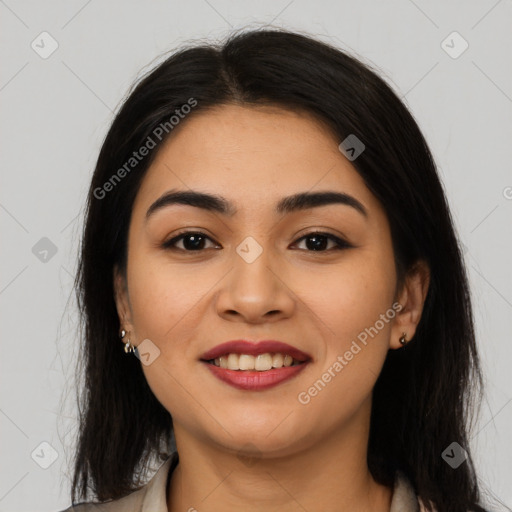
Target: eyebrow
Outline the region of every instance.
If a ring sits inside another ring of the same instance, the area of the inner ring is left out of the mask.
[[[180,191],[172,190],[165,193],[154,202],[150,206],[146,213],[146,221],[157,211],[174,204],[188,205],[229,216],[231,217],[237,213],[237,209],[225,198],[218,195],[195,191],[191,190],[187,191]],[[275,213],[289,213],[302,210],[334,204],[340,204],[352,207],[367,218],[368,213],[365,207],[357,199],[350,195],[343,193],[331,191],[321,191],[319,192],[303,192],[282,198],[276,205]]]

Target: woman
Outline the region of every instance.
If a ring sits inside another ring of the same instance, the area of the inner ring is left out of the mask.
[[[468,414],[482,384],[466,275],[445,196],[426,142],[410,113],[382,79],[364,65],[339,50],[304,35],[278,30],[257,30],[233,35],[224,45],[186,47],[166,60],[136,85],[114,121],[102,147],[91,184],[77,286],[85,326],[83,349],[85,381],[72,495],[75,511],[97,510],[88,498],[105,503],[99,510],[190,511],[240,510],[377,511],[483,511],[468,442]],[[152,460],[159,469],[149,483],[142,485]]]

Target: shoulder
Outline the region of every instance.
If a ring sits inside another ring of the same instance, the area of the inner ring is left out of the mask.
[[[397,471],[395,477],[394,488],[390,512],[428,512],[425,502],[417,495],[409,479],[403,472]],[[437,508],[432,508],[433,512],[437,512]],[[471,508],[468,512],[475,509]]]
[[[59,512],[134,512],[138,510],[142,510],[142,506],[147,489],[147,485],[138,490],[131,493],[123,498],[101,503],[87,502],[77,504]]]
[[[397,471],[395,478],[394,489],[390,512],[428,512],[424,502],[417,495],[408,477],[402,471]],[[432,512],[436,512],[435,508]]]
[[[398,471],[395,476],[395,480],[390,512],[425,512],[425,508],[422,502],[418,497],[410,481],[403,472]]]
[[[150,480],[144,486],[124,497],[118,499],[100,503],[90,502],[79,503],[71,506],[66,509],[58,512],[139,512],[149,510],[152,512],[167,512],[166,499],[166,488],[169,476],[176,466],[178,462],[178,452],[174,452],[160,467]]]

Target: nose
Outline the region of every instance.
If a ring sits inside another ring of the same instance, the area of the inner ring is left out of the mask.
[[[295,309],[296,302],[292,288],[293,283],[288,283],[276,271],[275,257],[273,257],[270,250],[264,250],[258,258],[250,263],[243,259],[238,253],[234,252],[232,260],[232,269],[221,282],[221,288],[216,295],[216,306],[218,315],[228,320],[256,324],[272,322],[291,317]]]

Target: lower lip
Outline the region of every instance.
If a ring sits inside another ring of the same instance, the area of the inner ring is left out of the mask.
[[[236,388],[244,390],[261,390],[270,388],[275,386],[290,379],[298,374],[307,366],[307,362],[298,365],[278,368],[265,371],[237,370],[233,370],[225,369],[203,361],[203,362],[218,379]]]

